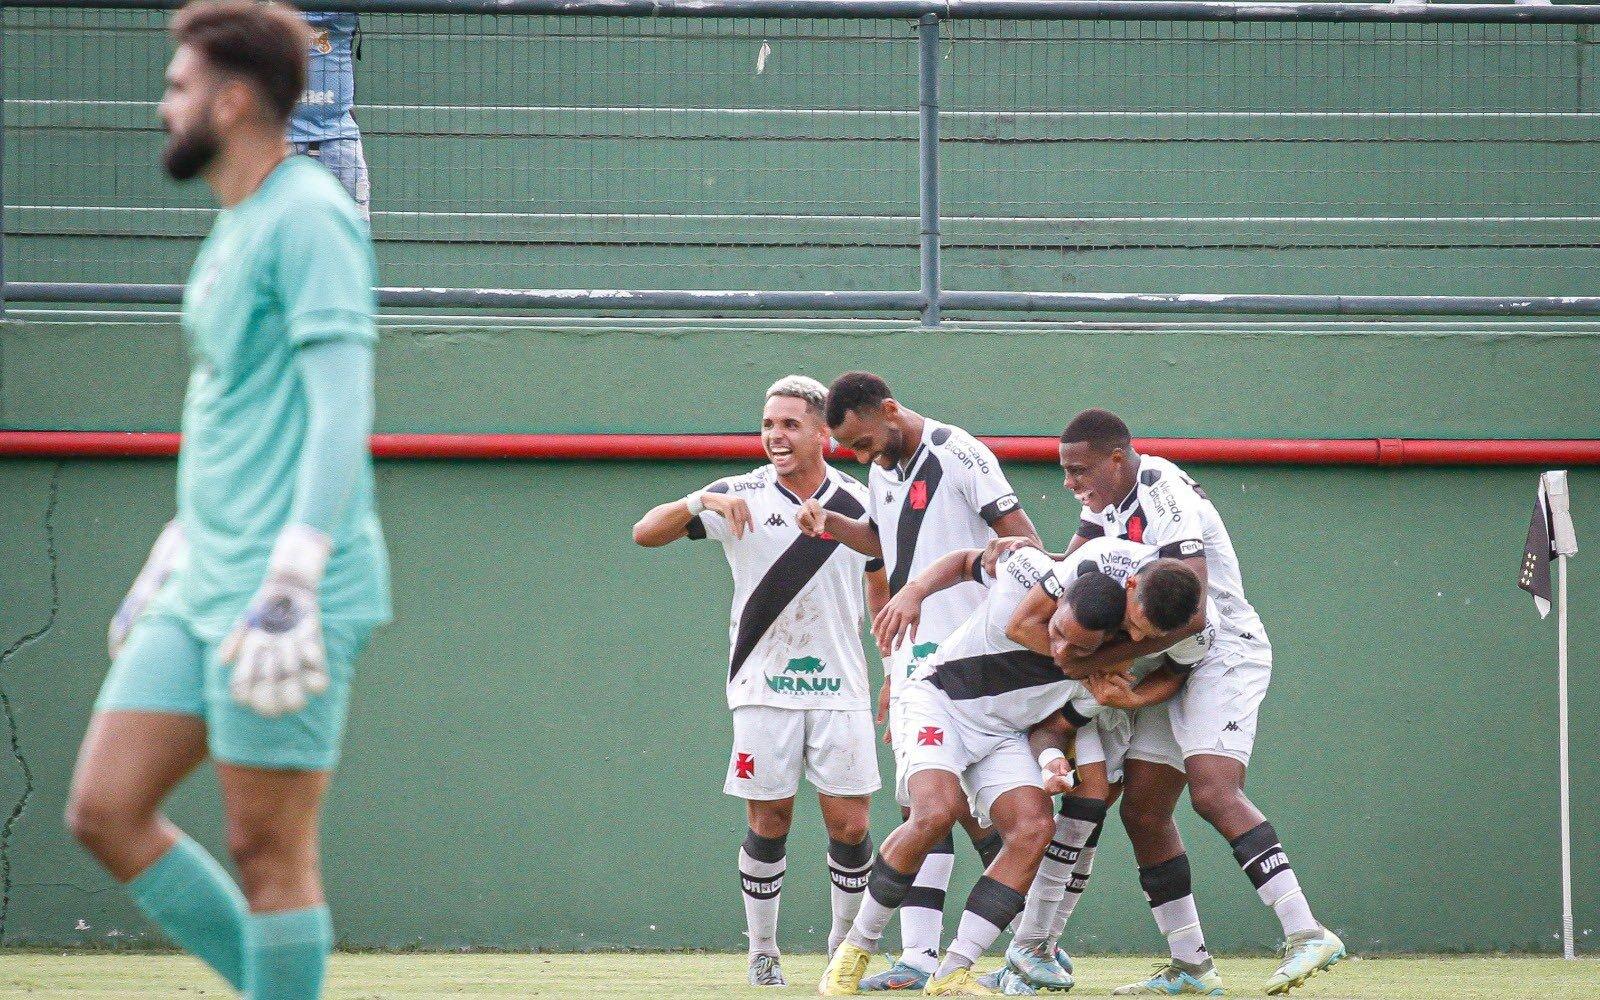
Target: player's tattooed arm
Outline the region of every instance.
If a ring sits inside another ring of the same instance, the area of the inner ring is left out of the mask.
[[[914,636],[920,617],[921,605],[928,596],[967,580],[975,580],[975,569],[981,554],[980,549],[955,550],[937,560],[920,574],[906,583],[874,618],[872,631],[882,654],[886,657],[901,644]]]
[[[827,534],[857,552],[873,558],[883,558],[882,544],[870,519],[856,520],[825,508],[815,498],[804,501],[797,517],[797,525],[807,536],[818,537]]]
[[[1051,656],[1051,643],[1049,633],[1049,623],[1057,608],[1059,602],[1044,587],[1037,584],[1030,589],[1014,612],[1006,628],[1007,638],[1042,656]]]
[[[1041,767],[1047,794],[1053,795],[1065,793],[1071,789],[1071,772],[1066,755],[1069,747],[1073,745],[1076,729],[1061,712],[1057,712],[1028,731],[1030,748],[1038,759],[1043,760],[1049,755],[1049,762]]]

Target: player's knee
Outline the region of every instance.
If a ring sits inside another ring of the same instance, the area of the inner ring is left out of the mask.
[[[911,818],[906,822],[914,828],[919,838],[932,843],[943,839],[960,819],[965,810],[965,803],[949,797],[937,797],[925,803],[919,803],[913,807]]]
[[[1229,782],[1194,782],[1190,788],[1190,799],[1195,812],[1208,822],[1214,825],[1226,822],[1230,816],[1239,810],[1245,802],[1242,792]]]
[[[1024,853],[1030,856],[1037,855],[1042,857],[1054,834],[1056,824],[1054,816],[1047,810],[1040,810],[1021,817],[1003,835],[1007,847]]]
[[[840,820],[836,820],[829,826],[828,833],[830,839],[840,843],[853,845],[861,843],[868,836],[869,828],[868,818],[864,815],[858,818],[853,816]]]
[[[1172,820],[1170,812],[1154,803],[1145,802],[1134,796],[1124,796],[1120,804],[1119,814],[1125,828],[1132,835],[1154,832]]]
[[[787,837],[792,824],[792,808],[768,806],[763,808],[752,808],[749,812],[749,826],[758,836],[769,839],[781,839]]]
[[[65,825],[74,839],[93,852],[106,845],[126,838],[127,833],[137,823],[137,818],[131,815],[130,803],[118,801],[114,796],[74,791],[69,797],[64,816]]]

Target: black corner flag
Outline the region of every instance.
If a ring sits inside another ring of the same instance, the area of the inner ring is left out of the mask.
[[[1554,556],[1553,535],[1549,504],[1544,480],[1541,476],[1537,498],[1528,533],[1517,586],[1531,594],[1541,617],[1546,617],[1550,610],[1553,595],[1551,571],[1551,561]]]

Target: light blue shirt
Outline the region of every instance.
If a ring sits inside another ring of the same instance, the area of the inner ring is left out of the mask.
[[[313,37],[309,53],[307,87],[290,120],[287,137],[290,142],[307,142],[337,139],[359,138],[359,129],[353,117],[354,89],[353,44],[358,25],[358,15],[351,13],[304,12],[303,17],[312,29]]]

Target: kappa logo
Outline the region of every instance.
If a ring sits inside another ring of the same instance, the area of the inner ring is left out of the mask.
[[[774,512],[765,522],[766,526],[771,527],[785,527],[787,523],[781,514]]]
[[[1224,731],[1237,732],[1241,731],[1237,721],[1229,721],[1224,727]]]
[[[944,733],[942,729],[937,727],[927,726],[920,729],[917,735],[918,744],[924,746],[942,746],[944,742]]]
[[[735,758],[735,772],[737,777],[741,779],[750,779],[754,777],[756,766],[755,758],[753,754],[738,752]]]

